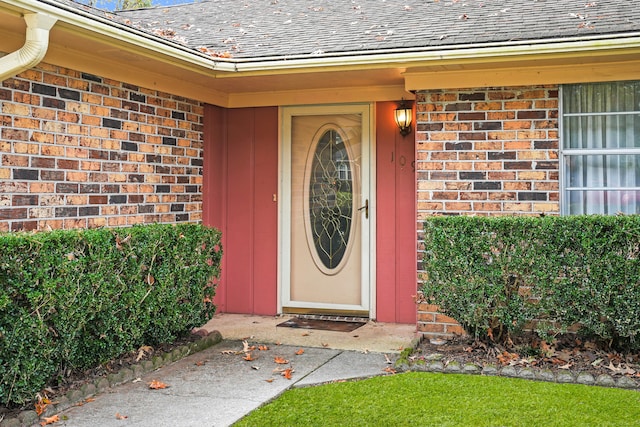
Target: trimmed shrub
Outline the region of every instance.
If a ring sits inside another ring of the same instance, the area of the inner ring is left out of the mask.
[[[425,296],[445,313],[459,321],[471,335],[504,340],[527,325],[543,336],[564,332],[579,325],[579,334],[614,345],[640,349],[640,342],[635,338],[640,332],[640,216],[616,216],[528,217],[435,217],[425,221],[425,248],[424,267],[426,274],[422,289]]]
[[[130,228],[77,231],[55,231],[31,234],[13,233],[0,235],[0,361],[0,402],[7,405],[28,403],[46,383],[54,383],[71,372],[93,367],[140,347],[170,342],[210,320],[215,310],[212,300],[215,290],[214,280],[219,276],[221,255],[219,231],[196,224],[134,226]]]

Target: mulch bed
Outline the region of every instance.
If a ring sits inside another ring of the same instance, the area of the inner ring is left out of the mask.
[[[445,370],[452,362],[461,367],[471,364],[481,368],[494,367],[499,371],[509,366],[511,373],[527,368],[527,372],[569,373],[575,379],[580,374],[590,374],[595,380],[604,376],[612,377],[617,383],[619,378],[624,377],[630,381],[624,381],[626,388],[640,388],[640,352],[628,352],[611,350],[605,345],[583,340],[573,335],[561,336],[550,345],[531,334],[521,338],[508,347],[469,338],[457,338],[453,340],[435,344],[427,339],[423,340],[408,360],[412,366],[427,365],[436,360],[439,364],[436,370]],[[536,378],[545,378],[536,374]]]

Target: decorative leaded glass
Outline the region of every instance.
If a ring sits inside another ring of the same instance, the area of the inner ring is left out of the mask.
[[[319,258],[327,269],[334,269],[339,265],[345,254],[347,248],[353,220],[353,185],[350,159],[343,140],[337,130],[327,130],[319,140],[313,156],[309,186],[309,215],[310,227],[314,245]]]

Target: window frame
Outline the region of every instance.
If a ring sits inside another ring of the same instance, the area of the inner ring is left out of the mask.
[[[565,113],[564,108],[564,91],[567,86],[591,85],[604,82],[586,82],[588,83],[563,84],[559,86],[558,119],[559,157],[559,169],[560,191],[559,199],[560,207],[560,213],[562,216],[571,215],[580,215],[569,212],[569,192],[574,191],[617,191],[626,190],[640,192],[640,184],[634,187],[607,186],[601,187],[590,187],[586,186],[574,187],[568,186],[568,182],[567,158],[590,155],[601,155],[605,156],[614,155],[623,155],[640,156],[640,147],[620,148],[601,148],[597,149],[573,148],[565,148],[568,142],[565,138],[565,118],[574,117],[621,116],[628,115],[636,115],[640,116],[640,104],[636,111],[619,111],[591,112]],[[611,81],[607,83],[616,83],[621,81]],[[604,215],[613,215],[613,213],[608,213]],[[640,80],[631,80],[635,82]]]

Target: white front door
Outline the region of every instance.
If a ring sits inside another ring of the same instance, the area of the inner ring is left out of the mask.
[[[283,132],[282,237],[282,261],[281,265],[282,307],[284,312],[321,314],[326,313],[369,316],[371,303],[370,265],[371,245],[370,150],[370,105],[350,105],[349,106],[295,107],[283,109]]]

